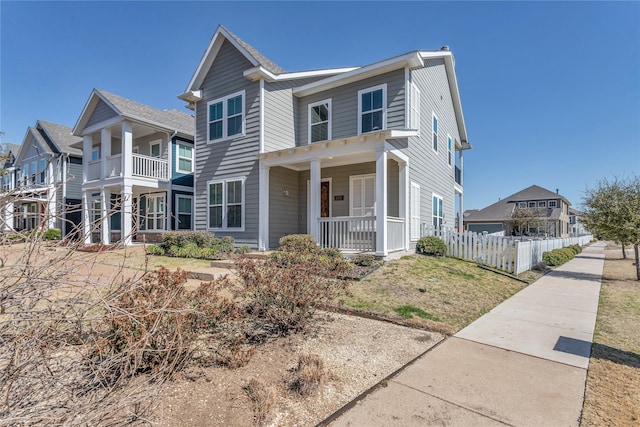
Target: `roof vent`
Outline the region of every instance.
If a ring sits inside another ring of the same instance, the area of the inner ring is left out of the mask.
[[[440,50],[443,51],[450,51],[450,49],[448,45],[445,45],[441,47]]]

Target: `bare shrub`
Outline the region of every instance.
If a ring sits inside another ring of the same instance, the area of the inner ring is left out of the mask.
[[[275,391],[272,387],[268,387],[262,382],[254,378],[252,378],[244,388],[244,390],[252,404],[254,419],[254,423],[257,425],[264,425],[268,418],[272,410],[275,403],[276,395]]]
[[[213,362],[219,365],[222,365],[232,369],[236,369],[247,365],[255,353],[255,347],[246,343],[246,339],[242,336],[237,335],[235,336],[223,336],[218,338],[216,347],[213,353]]]
[[[324,365],[323,361],[318,355],[312,354],[303,354],[299,356],[297,366],[293,369],[290,377],[287,382],[289,389],[302,396],[309,396],[317,392],[325,376]]]

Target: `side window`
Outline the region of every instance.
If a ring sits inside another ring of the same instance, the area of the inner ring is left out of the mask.
[[[361,90],[358,93],[358,134],[386,129],[386,84],[375,87]]]
[[[331,99],[309,104],[308,118],[308,139],[309,143],[328,140],[331,140]]]
[[[245,110],[244,105],[245,91],[242,91],[211,101],[207,104],[208,124],[208,142],[213,142],[217,140],[222,140],[236,135],[240,135],[244,134],[245,129]]]
[[[185,173],[193,173],[193,148],[191,145],[178,143],[177,148],[177,160],[176,164],[178,172]]]
[[[438,120],[435,114],[436,113],[433,113],[432,120],[432,147],[435,152],[439,151],[438,150]]]

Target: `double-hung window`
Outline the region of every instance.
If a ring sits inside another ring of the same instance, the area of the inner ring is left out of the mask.
[[[408,128],[417,130],[418,136],[420,135],[420,92],[416,84],[412,82],[410,85],[410,90],[409,105],[410,109],[409,120],[409,124]]]
[[[433,194],[432,199],[432,208],[433,226],[438,230],[443,224],[444,215],[443,210],[443,199],[440,195]]]
[[[210,181],[208,184],[208,229],[232,229],[242,231],[244,224],[244,178],[233,178],[220,181]]]
[[[40,159],[39,172],[40,170],[40,178],[39,180],[41,184],[45,184],[46,183],[47,171],[47,163],[45,159]]]
[[[186,173],[193,173],[193,146],[186,144],[178,143],[177,148],[177,172]]]
[[[447,135],[447,139],[448,159],[448,164],[451,168],[453,159],[452,152],[452,140],[451,136]]]
[[[548,202],[548,206],[551,208],[556,208],[557,206],[557,201],[555,200],[551,200]]]
[[[208,117],[208,141],[211,142],[218,140],[222,140],[236,135],[240,135],[244,134],[245,110],[244,106],[245,90],[209,102],[207,111]]]
[[[159,231],[164,230],[165,208],[165,195],[150,195],[146,197],[146,231]]]
[[[375,216],[376,212],[375,187],[375,174],[368,175],[350,176],[350,215],[358,217],[369,216]]]
[[[433,114],[432,119],[432,147],[435,152],[439,151],[438,150],[438,119],[434,112]]]
[[[308,115],[309,119],[308,128],[308,137],[309,143],[328,140],[331,140],[331,99],[326,100],[310,104],[308,108],[309,110]]]
[[[387,85],[383,84],[378,86],[361,90],[358,93],[358,134],[386,129],[386,103],[387,105],[386,95]]]
[[[176,198],[177,216],[177,220],[176,229],[181,230],[188,230],[192,228],[193,209],[192,196],[184,195],[177,195]]]

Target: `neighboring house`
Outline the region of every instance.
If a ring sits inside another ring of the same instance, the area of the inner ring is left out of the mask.
[[[584,224],[581,223],[580,218],[584,213],[576,209],[570,208],[569,211],[569,232],[570,236],[580,236],[588,234],[588,230],[585,228]]]
[[[196,117],[195,228],[234,237],[237,242],[264,250],[277,247],[280,237],[295,233],[311,233],[322,247],[333,246],[344,250],[371,251],[384,258],[391,251],[408,249],[420,236],[421,224],[455,227],[456,207],[462,208],[462,151],[469,148],[459,95],[452,53],[446,48],[436,51],[415,51],[361,67],[294,72],[286,72],[224,27],[219,25],[184,93],[178,97],[188,102]]]
[[[19,231],[38,229],[60,228],[64,237],[74,233],[80,223],[80,178],[82,171],[81,151],[71,146],[80,139],[73,136],[69,127],[41,120],[38,120],[35,127],[29,127],[13,163],[13,178],[6,174],[3,181],[3,188],[10,193],[5,205],[4,228]],[[13,211],[13,216],[7,213]]]
[[[555,192],[550,191],[536,185],[533,185],[480,210],[468,210],[463,213],[464,229],[480,233],[484,232],[491,233],[502,232],[506,235],[520,235],[544,237],[567,237],[569,233],[569,210],[570,202],[564,197]]]
[[[191,115],[175,110],[159,110],[95,88],[91,94],[73,130],[74,135],[81,137],[81,142],[75,145],[83,151],[82,192],[85,242],[109,244],[115,242],[129,244],[133,241],[158,242],[161,238],[161,233],[168,230],[193,229],[193,169],[194,165],[193,136],[194,121]]]
[[[0,185],[1,183],[0,196],[1,204],[3,207],[0,211],[0,231],[13,229],[13,213],[12,193],[15,188],[16,182],[15,159],[20,149],[20,145],[5,143],[0,152]]]

